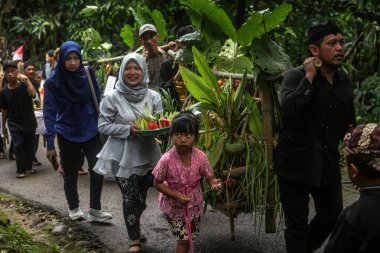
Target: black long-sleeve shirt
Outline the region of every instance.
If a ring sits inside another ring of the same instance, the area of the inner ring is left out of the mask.
[[[376,253],[380,252],[380,248],[379,244],[380,240],[380,186],[372,187],[361,189],[360,198],[350,206],[343,210],[334,228],[324,251],[326,253]]]
[[[283,117],[284,125],[280,133],[279,140],[275,152],[275,168],[277,175],[313,186],[318,186],[340,181],[339,161],[340,157],[338,150],[339,143],[343,138],[350,125],[356,125],[354,108],[353,103],[353,87],[352,82],[348,76],[342,71],[337,71],[334,77],[333,85],[330,85],[319,69],[312,85],[305,77],[305,72],[302,70],[292,70],[285,76],[281,88],[281,112]]]

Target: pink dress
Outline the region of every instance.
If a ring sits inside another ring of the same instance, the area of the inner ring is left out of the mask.
[[[213,177],[213,171],[209,164],[206,154],[200,150],[194,147],[192,148],[191,163],[190,167],[184,167],[175,146],[173,148],[163,155],[153,171],[153,174],[157,180],[161,181],[172,190],[184,194],[189,197],[191,200],[188,205],[189,215],[192,220],[202,215],[203,199],[201,184],[202,177],[209,179]],[[186,221],[186,214],[185,216],[186,205],[182,204],[176,200],[159,192],[158,201],[159,208],[170,218]]]

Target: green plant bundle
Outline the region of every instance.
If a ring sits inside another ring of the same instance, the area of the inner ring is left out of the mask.
[[[216,177],[222,177],[232,169],[238,167],[245,167],[245,173],[235,178],[236,184],[217,193],[207,193],[206,197],[213,203],[220,202],[227,203],[226,190],[230,192],[228,203],[245,201],[246,211],[252,211],[256,214],[261,214],[266,202],[266,192],[269,185],[273,183],[269,181],[269,171],[266,154],[266,150],[263,144],[263,129],[261,115],[258,106],[250,92],[245,74],[241,83],[228,79],[221,87],[217,84],[217,80],[208,65],[205,57],[194,47],[193,50],[194,60],[200,75],[180,66],[180,71],[187,88],[191,95],[199,102],[193,105],[191,109],[203,112],[202,119],[202,133],[198,145],[207,153]]]

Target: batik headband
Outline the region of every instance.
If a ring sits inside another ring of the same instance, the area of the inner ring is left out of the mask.
[[[372,123],[359,125],[350,132],[346,134],[343,143],[343,152],[345,156],[362,157],[365,163],[373,168],[378,171],[380,171],[380,126]]]

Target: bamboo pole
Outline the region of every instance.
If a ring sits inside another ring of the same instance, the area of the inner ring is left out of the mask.
[[[274,175],[273,164],[273,128],[272,124],[273,106],[272,91],[271,84],[265,80],[263,80],[262,91],[262,104],[263,130],[264,143],[268,146],[266,148],[268,164],[269,169],[268,182],[273,182]],[[276,203],[275,194],[275,184],[270,184],[267,190],[266,206],[265,217],[265,233],[276,233],[275,214],[275,207]]]

